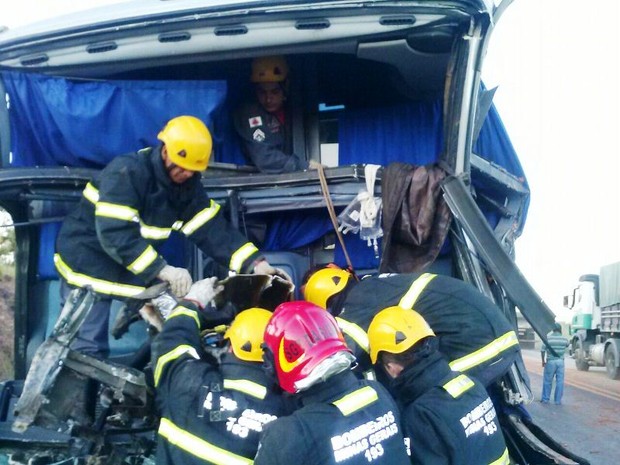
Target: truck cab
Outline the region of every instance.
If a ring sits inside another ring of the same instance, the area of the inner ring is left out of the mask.
[[[0,89],[7,103],[0,108],[0,205],[12,215],[16,238],[15,330],[15,380],[7,380],[0,391],[0,440],[19,451],[35,444],[62,450],[54,459],[93,455],[93,449],[78,448],[66,425],[52,432],[36,424],[17,434],[11,428],[11,413],[37,350],[50,334],[59,315],[58,276],[52,261],[56,236],[63,218],[78,201],[87,182],[115,156],[157,144],[156,133],[169,118],[182,114],[198,116],[213,130],[215,154],[201,182],[211,198],[220,204],[231,223],[247,235],[275,266],[285,268],[299,288],[304,272],[313,265],[335,262],[346,267],[348,254],[355,269],[363,273],[423,271],[448,274],[470,283],[494,301],[516,327],[516,307],[544,341],[555,318],[514,264],[514,244],[525,224],[529,199],[527,180],[492,100],[494,91],[481,83],[481,70],[491,32],[510,1],[469,0],[443,1],[332,0],[307,2],[302,0],[141,1],[135,0],[74,14],[0,33]],[[293,150],[302,158],[325,164],[325,184],[313,170],[279,174],[260,173],[245,157],[231,121],[236,107],[248,97],[251,62],[255,57],[285,55],[290,67],[290,96]],[[524,366],[516,363],[495,386],[504,433],[515,463],[587,463],[544,434],[528,416],[519,413],[532,398]],[[377,247],[352,232],[340,242],[326,207],[329,203],[341,214],[362,189],[383,200],[383,237],[377,234]],[[125,409],[117,416],[128,421],[103,430],[104,449],[131,456],[136,463],[148,462],[154,433]],[[173,236],[162,252],[170,263],[186,267],[197,280],[214,272],[212,260],[181,238]],[[123,365],[148,339],[146,326],[139,322],[120,340],[111,339],[111,360]],[[413,199],[423,191],[434,213],[405,233],[397,226],[418,215],[408,198],[389,204],[387,195],[406,193]],[[402,268],[397,256],[386,251],[395,244],[407,253],[424,257],[412,268]],[[60,405],[60,394],[42,391],[46,405]],[[117,386],[143,374],[126,371],[127,377],[109,381]],[[392,188],[399,177],[406,180],[407,190]],[[84,433],[77,445],[93,439]],[[62,395],[73,390],[68,382]]]
[[[620,379],[620,323],[618,318],[620,305],[620,263],[615,263],[601,267],[600,274],[589,274],[581,276],[577,285],[570,294],[563,297],[564,306],[573,312],[570,330],[570,352],[574,359],[578,370],[587,371],[590,366],[604,366],[610,379]]]

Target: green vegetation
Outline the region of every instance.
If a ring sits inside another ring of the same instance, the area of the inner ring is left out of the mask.
[[[14,310],[15,276],[14,256],[15,246],[15,236],[14,229],[11,225],[12,221],[11,217],[4,210],[0,209],[0,380],[11,379],[14,374],[14,349],[13,345],[14,333]]]

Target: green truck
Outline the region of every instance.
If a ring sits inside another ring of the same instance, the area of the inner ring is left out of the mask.
[[[574,288],[571,294],[564,297],[564,306],[572,311],[570,349],[578,370],[587,371],[590,366],[605,366],[609,379],[620,379],[620,261],[601,267],[599,274],[587,274],[580,277],[578,285]]]

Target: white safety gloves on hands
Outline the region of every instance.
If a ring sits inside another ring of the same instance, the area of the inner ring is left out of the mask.
[[[174,267],[167,264],[159,273],[157,276],[160,279],[169,283],[171,290],[176,297],[183,297],[189,291],[192,284],[192,279],[188,270],[184,268]]]
[[[293,282],[291,277],[283,270],[279,268],[274,267],[267,262],[268,261],[263,259],[255,265],[253,270],[254,274],[262,274],[274,276],[278,276],[284,279],[289,282]]]
[[[196,282],[192,285],[189,291],[185,296],[184,299],[196,302],[201,308],[204,308],[225,288],[221,285],[217,285],[217,277],[211,277]]]

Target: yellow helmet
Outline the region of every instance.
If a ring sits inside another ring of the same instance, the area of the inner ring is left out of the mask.
[[[255,83],[274,82],[282,82],[287,79],[289,70],[286,59],[282,56],[269,56],[265,57],[260,57],[253,60],[252,67],[251,82]]]
[[[435,336],[433,331],[423,317],[417,311],[396,306],[392,306],[382,310],[375,315],[368,329],[368,337],[370,348],[370,357],[373,364],[375,364],[377,360],[379,352],[384,351],[396,354],[402,353],[413,346],[419,341],[428,336]]]
[[[339,268],[328,267],[319,270],[312,274],[305,285],[304,290],[304,299],[309,302],[313,303],[325,309],[327,308],[327,302],[330,297],[338,293],[344,289],[352,276],[348,271]]]
[[[263,340],[265,329],[272,314],[270,311],[260,308],[249,308],[239,313],[235,318],[225,333],[224,338],[230,340],[233,352],[236,357],[242,360],[253,362],[262,362],[263,358],[261,345]]]
[[[207,168],[212,149],[212,138],[210,132],[204,123],[198,118],[191,116],[179,116],[170,120],[158,135],[158,139],[162,141],[166,147],[169,159],[176,165],[184,169],[192,171],[203,171]]]

